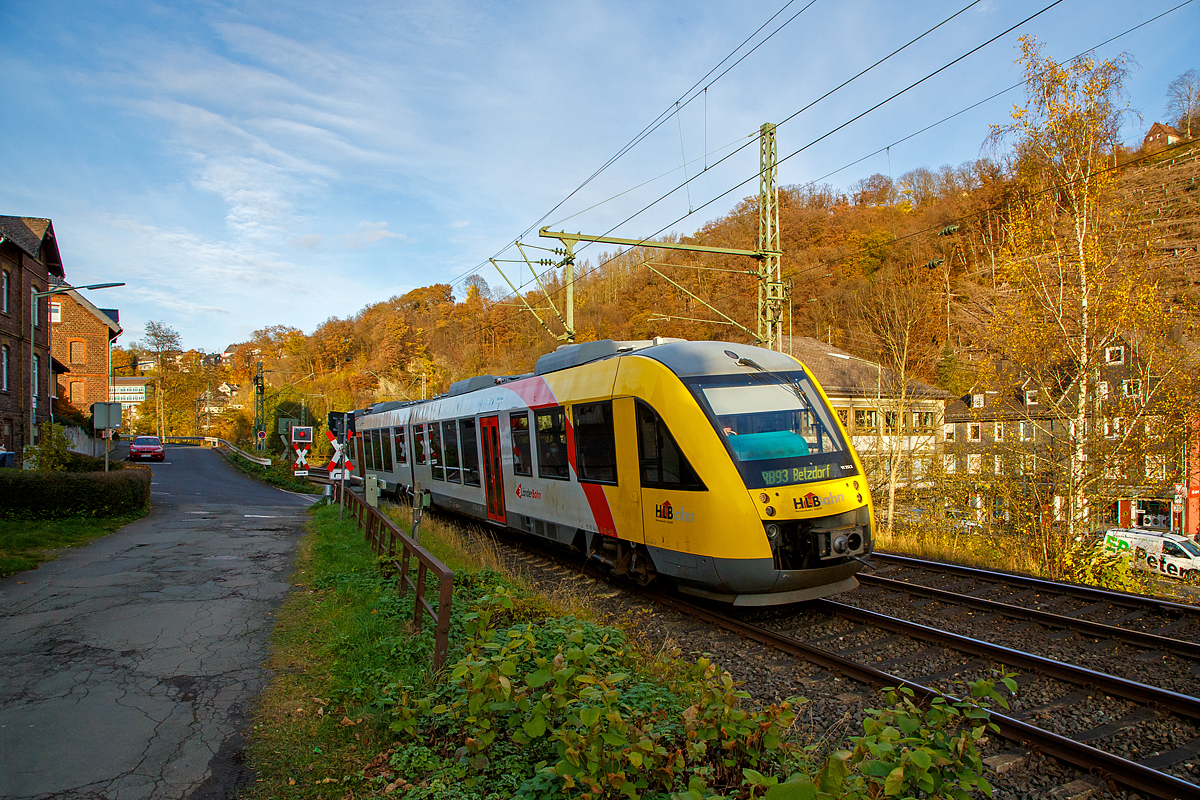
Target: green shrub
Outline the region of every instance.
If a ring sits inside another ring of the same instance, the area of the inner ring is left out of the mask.
[[[109,517],[139,513],[147,507],[150,497],[150,472],[142,469],[125,469],[112,472],[45,472],[22,470],[0,470],[0,519],[58,519],[74,517]]]

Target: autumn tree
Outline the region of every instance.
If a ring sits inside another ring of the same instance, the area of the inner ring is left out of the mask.
[[[1168,116],[1181,129],[1189,139],[1193,137],[1193,126],[1200,128],[1200,72],[1194,69],[1190,69],[1173,80],[1168,86],[1167,93],[1168,101],[1166,111]]]
[[[1009,207],[1008,236],[997,265],[999,284],[991,326],[998,358],[1012,365],[1049,414],[1058,453],[1051,454],[1040,484],[1052,486],[1055,510],[1039,529],[1051,560],[1086,530],[1101,478],[1112,466],[1100,464],[1094,434],[1103,395],[1097,376],[1106,349],[1134,333],[1148,360],[1152,342],[1162,340],[1160,299],[1135,235],[1116,211],[1113,196],[1117,177],[1111,166],[1123,109],[1119,104],[1128,56],[1102,61],[1089,54],[1062,65],[1045,56],[1035,38],[1024,37],[1021,58],[1026,80],[1026,103],[1013,109],[1010,124],[993,128],[992,139],[1014,141],[1017,193]]]

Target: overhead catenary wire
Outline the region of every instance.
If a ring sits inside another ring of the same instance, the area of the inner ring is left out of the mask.
[[[789,0],[785,4],[687,90],[675,101],[575,188],[522,232],[516,239],[524,237],[536,229],[555,211],[633,148],[664,124],[676,110],[687,105],[703,92],[707,104],[706,90],[782,30],[816,2],[811,0],[748,51],[709,81],[715,73],[793,4],[797,0]],[[484,261],[451,281],[456,283],[483,267],[488,261]],[[512,245],[507,245],[492,257],[498,257]],[[702,86],[701,92],[695,91]]]
[[[835,127],[825,134],[784,157],[779,162],[789,159],[853,121],[857,120],[886,103],[891,101],[972,54],[1061,3],[1063,0],[1057,0],[1018,23],[1008,28],[909,86],[852,118],[847,122]],[[826,177],[849,167],[883,151],[890,147],[923,133],[1024,84],[1023,80],[994,94],[896,141],[870,154],[828,173]],[[1194,2],[1193,0],[1184,1],[1119,33],[1112,36],[1076,56],[1077,58],[1100,47],[1107,45]],[[587,270],[575,275],[576,283],[596,272],[623,255],[624,251],[620,251]],[[741,182],[699,206],[695,211],[699,211],[740,188],[758,177],[758,174]],[[642,244],[653,247],[653,238],[692,215],[687,214],[666,225],[642,240]],[[947,223],[943,221],[934,226],[922,229],[903,236],[894,238],[894,242],[900,242],[942,228]],[[966,220],[980,211],[958,217],[950,222]],[[867,248],[845,253],[844,258],[860,252],[865,252]],[[635,214],[608,230],[613,230],[636,216]],[[1110,169],[1123,168],[1142,159],[1138,159]],[[517,289],[522,289],[530,284],[526,282]],[[559,287],[554,293],[561,291],[566,287]],[[786,119],[794,118],[794,113]],[[1175,149],[1176,145],[1167,149]],[[1161,151],[1154,153],[1159,156]]]

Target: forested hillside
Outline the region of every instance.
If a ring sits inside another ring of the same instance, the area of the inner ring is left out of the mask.
[[[1086,61],[1062,66],[1042,61],[1032,43],[1025,56],[1029,86],[1025,107],[996,127],[984,150],[994,155],[964,165],[912,170],[895,178],[877,173],[842,189],[827,184],[784,187],[780,196],[782,271],[790,290],[788,333],[819,338],[916,379],[960,393],[981,379],[1067,357],[1076,337],[1098,346],[1104,337],[1133,332],[1170,359],[1191,358],[1198,299],[1197,205],[1200,150],[1192,140],[1151,154],[1122,148],[1115,139],[1122,63]],[[375,303],[347,318],[331,318],[310,333],[286,326],[266,327],[240,346],[232,366],[175,388],[179,423],[187,433],[196,396],[217,377],[240,385],[244,411],[220,422],[235,439],[249,435],[253,369],[262,360],[271,392],[300,380],[270,402],[298,405],[301,394],[317,415],[388,399],[417,399],[443,392],[453,380],[481,373],[512,374],[530,371],[537,357],[556,347],[564,296],[562,272],[551,268],[525,297],[549,327],[545,329],[516,298],[475,275],[460,285],[435,284]],[[574,291],[577,340],[671,337],[752,341],[757,303],[756,263],[748,258],[636,248],[609,253],[596,246],[579,250]],[[756,247],[759,199],[753,196],[685,239],[700,244],[749,249]],[[1079,127],[1058,142],[1047,132],[1066,118]],[[1187,373],[1176,364],[1169,370],[1190,397]],[[744,326],[724,325],[706,303]],[[705,302],[698,302],[653,271],[661,272]],[[1082,114],[1070,104],[1081,97],[1094,107]],[[1057,84],[1043,79],[1052,66]]]

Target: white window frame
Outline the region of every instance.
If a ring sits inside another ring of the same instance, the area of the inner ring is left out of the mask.
[[[982,427],[981,423],[969,423],[967,431],[967,442],[981,442],[981,431]]]
[[[982,470],[982,453],[971,453],[967,455],[967,474],[979,474]]]
[[[2,279],[0,279],[0,312],[9,313],[10,273],[5,269],[2,273]]]
[[[1136,379],[1132,379],[1122,381],[1122,388],[1123,396],[1128,397],[1140,397],[1141,391],[1141,381]]]
[[[943,428],[943,433],[944,441],[949,442],[955,442],[956,428],[955,423],[944,423]]]
[[[1124,364],[1124,345],[1110,346],[1105,348],[1105,364],[1116,365]]]
[[[994,474],[998,476],[1002,475],[1002,460],[1000,454],[993,455],[993,460]]]
[[[947,474],[955,474],[957,470],[957,458],[955,454],[943,454],[943,462],[944,472]]]
[[[1108,381],[1101,381],[1098,385],[1098,395],[1101,400],[1108,400],[1110,387]]]
[[[0,391],[9,392],[9,348],[7,344],[0,347]]]
[[[1035,438],[1036,426],[1032,421],[1021,421],[1020,426],[1020,441],[1031,441]]]
[[[61,316],[62,306],[61,302],[51,302],[49,311],[50,315],[50,323],[61,323]]]
[[[1038,389],[1026,389],[1024,393],[1025,405],[1038,405]]]
[[[993,429],[993,437],[995,442],[1004,442],[1004,421],[995,421]]]
[[[40,313],[39,315],[40,305],[37,296],[38,290],[36,286],[31,286],[31,308],[33,316],[33,323],[35,328],[40,327]]]
[[[985,395],[981,393],[971,395],[971,408],[983,408],[985,405]]]

